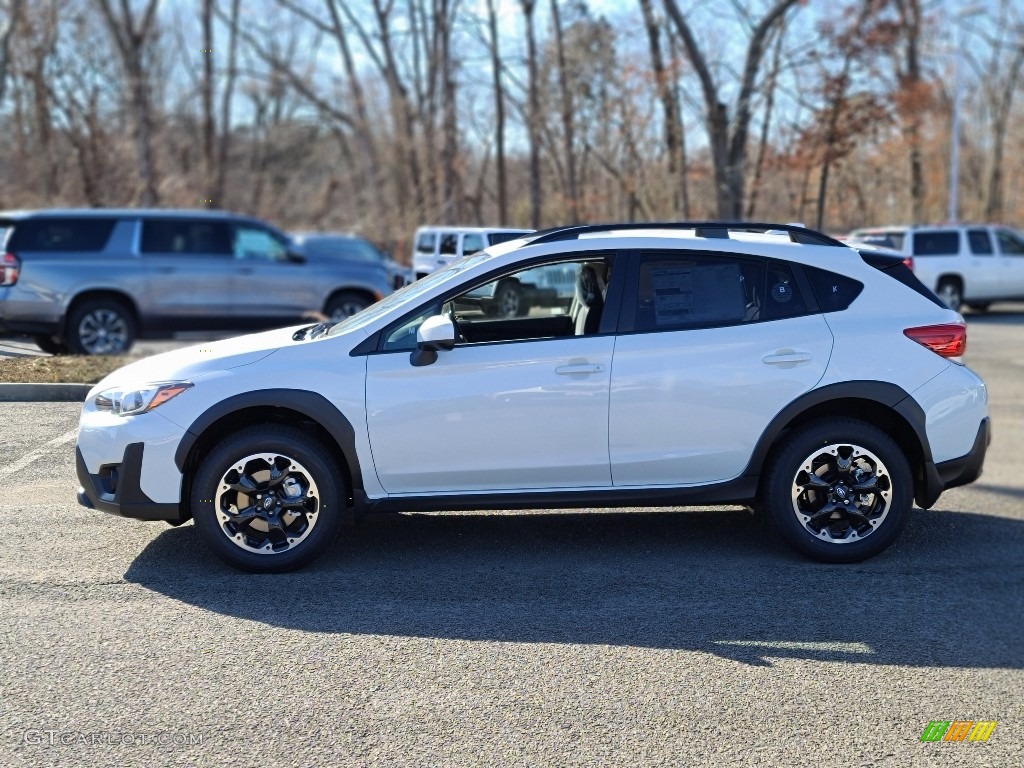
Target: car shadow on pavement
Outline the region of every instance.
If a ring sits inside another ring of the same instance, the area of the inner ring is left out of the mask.
[[[278,575],[250,575],[233,570],[208,553],[190,525],[160,533],[126,571],[126,580],[199,608],[270,625],[307,631],[489,641],[615,645],[702,651],[750,665],[768,665],[773,657],[917,666],[1024,668],[1022,565],[1024,561],[1024,523],[982,514],[915,510],[899,542],[884,553],[859,565],[835,566],[811,562],[788,550],[774,534],[742,511],[407,515],[371,518],[344,532],[332,549],[304,571]]]

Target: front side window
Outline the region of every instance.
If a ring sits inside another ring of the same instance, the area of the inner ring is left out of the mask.
[[[258,227],[246,225],[235,225],[234,230],[232,253],[236,259],[266,261],[287,261],[287,243],[268,230]]]
[[[481,250],[485,247],[482,235],[474,233],[464,234],[463,241],[463,255],[469,255],[475,253]]]
[[[433,254],[436,241],[436,237],[435,233],[425,232],[419,235],[416,241],[415,250],[419,253]]]
[[[642,332],[723,326],[800,316],[809,313],[808,307],[789,265],[781,262],[728,256],[660,253],[645,253],[641,258],[635,307],[634,330]]]
[[[142,227],[141,250],[142,254],[203,255],[227,256],[231,253],[229,229],[225,223],[209,220],[153,219],[143,221]]]
[[[1006,255],[1019,256],[1024,255],[1024,241],[1020,236],[1013,232],[1008,230],[996,230],[996,236],[999,246],[1000,252]]]
[[[443,303],[425,307],[414,316],[401,321],[384,333],[383,351],[410,351],[416,348],[416,331],[425,320],[436,314],[447,314],[457,326],[457,346],[485,343],[517,341],[588,335],[598,333],[611,271],[609,257],[589,256],[583,259],[540,265],[507,273],[461,292]]]
[[[913,246],[913,256],[946,255],[956,255],[959,251],[959,233],[955,230],[918,231],[914,233]]]

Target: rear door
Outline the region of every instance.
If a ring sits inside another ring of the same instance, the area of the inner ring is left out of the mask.
[[[144,217],[141,221],[139,252],[145,264],[149,280],[147,310],[157,324],[169,324],[182,327],[199,326],[212,328],[229,325],[236,315],[234,263],[231,256],[230,233],[226,222],[213,218]]]
[[[741,474],[767,424],[784,406],[816,385],[826,370],[832,347],[832,335],[823,317],[813,310],[790,266],[782,262],[724,254],[656,251],[639,253],[630,268],[611,377],[609,444],[612,476],[615,486],[684,485],[729,480]]]

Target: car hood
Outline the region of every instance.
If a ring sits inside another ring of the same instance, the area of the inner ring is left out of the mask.
[[[269,356],[283,346],[295,344],[291,336],[300,328],[307,327],[309,323],[302,325],[200,344],[152,356],[127,365],[111,373],[91,390],[90,397],[95,393],[114,386],[182,380],[193,380],[206,374],[253,364]]]

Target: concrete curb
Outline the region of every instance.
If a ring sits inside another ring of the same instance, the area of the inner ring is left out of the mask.
[[[82,402],[94,384],[61,383],[0,383],[0,402]]]

